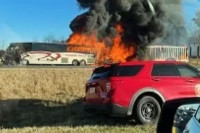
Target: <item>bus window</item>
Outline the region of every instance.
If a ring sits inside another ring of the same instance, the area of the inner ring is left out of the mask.
[[[33,43],[32,46],[32,50],[30,51],[45,51],[44,44],[40,43]]]
[[[66,45],[58,44],[44,44],[44,47],[45,51],[58,52],[66,52]]]
[[[27,53],[27,51],[32,51],[32,43],[25,43],[26,44],[23,44],[24,49]]]

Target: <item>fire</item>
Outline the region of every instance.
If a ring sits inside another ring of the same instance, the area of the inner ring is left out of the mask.
[[[67,45],[68,43],[68,47],[67,51],[76,52],[82,52],[93,53],[96,55],[97,63],[98,64],[102,64],[107,60],[109,60],[113,62],[126,62],[129,57],[133,57],[135,55],[136,47],[137,46],[128,44],[130,45],[125,44],[122,40],[122,35],[124,31],[123,27],[119,24],[115,26],[118,33],[116,36],[117,37],[112,38],[112,42],[113,42],[112,46],[108,46],[105,42],[105,40],[101,41],[98,40],[95,34],[95,33],[90,35],[81,33],[73,33],[68,40]]]
[[[128,57],[135,56],[136,47],[135,45],[125,44],[122,40],[122,35],[124,31],[123,27],[119,24],[116,27],[116,29],[118,33],[118,35],[117,36],[113,38],[113,45],[110,50],[109,53],[111,61],[112,59],[115,62],[126,62]]]
[[[97,59],[97,63],[100,64],[106,59],[107,56],[108,58],[109,48],[108,49],[104,42],[99,42],[95,35],[96,34],[89,35],[77,33],[74,33],[69,39],[67,43],[68,43],[69,46],[67,50],[69,51],[76,52],[82,52],[93,53],[95,54]]]

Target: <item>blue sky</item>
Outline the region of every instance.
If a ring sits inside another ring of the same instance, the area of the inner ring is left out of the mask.
[[[55,35],[57,39],[63,38],[67,38],[71,33],[71,29],[70,31],[69,25],[72,19],[79,14],[83,12],[79,7],[76,0],[0,0],[0,49],[7,47],[10,42],[21,41],[41,41],[46,36],[51,35]],[[200,0],[183,0],[183,10],[187,24],[187,26],[191,24],[191,19],[194,18],[195,14],[200,7]]]
[[[0,50],[3,46],[2,45],[3,41],[6,45],[11,41],[29,41],[36,40],[38,41],[43,40],[44,36],[51,35],[55,35],[57,39],[63,38],[67,38],[71,32],[69,28],[70,21],[76,16],[81,13],[81,11],[78,5],[75,0],[0,0]]]
[[[195,16],[196,14],[200,9],[200,0],[183,0],[183,12],[185,16],[184,15],[186,22],[186,27],[191,26],[193,22],[192,20]]]

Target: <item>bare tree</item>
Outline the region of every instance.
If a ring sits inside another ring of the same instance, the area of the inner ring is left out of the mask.
[[[43,40],[44,42],[49,43],[65,43],[66,42],[64,38],[65,37],[60,37],[62,38],[58,39],[54,36],[56,35],[50,34],[46,36],[45,36]]]
[[[66,43],[66,39],[63,35],[60,39],[60,43]]]
[[[195,18],[194,17],[194,21],[198,28],[196,32],[197,32],[196,35],[196,41],[200,46],[200,11],[198,11]]]
[[[197,27],[198,28],[192,28],[192,32],[191,30],[188,40],[189,45],[194,44],[198,46],[199,49],[200,47],[200,11],[198,11],[194,19],[193,20],[195,23]],[[198,49],[197,56],[197,66],[199,63],[199,51]]]
[[[194,21],[198,27],[199,32],[200,30],[200,11],[198,11],[195,18],[194,17]]]
[[[43,41],[47,43],[52,43],[56,41],[54,40],[56,40],[54,35],[48,35],[44,37]]]
[[[4,50],[0,50],[0,57],[2,57],[5,53],[5,51]]]
[[[5,51],[4,50],[0,50],[0,65],[4,64],[3,63],[3,57],[5,53]]]

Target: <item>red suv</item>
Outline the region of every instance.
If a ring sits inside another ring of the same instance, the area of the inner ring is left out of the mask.
[[[148,124],[157,122],[161,111],[161,107],[163,103],[167,101],[176,99],[183,98],[195,97],[200,96],[200,76],[199,72],[196,68],[189,65],[185,63],[172,61],[135,61],[131,62],[116,64],[109,65],[101,67],[95,69],[90,79],[86,85],[86,94],[84,104],[85,109],[89,110],[93,109],[108,113],[113,116],[119,116],[123,117],[132,116],[140,123],[144,124]]]

